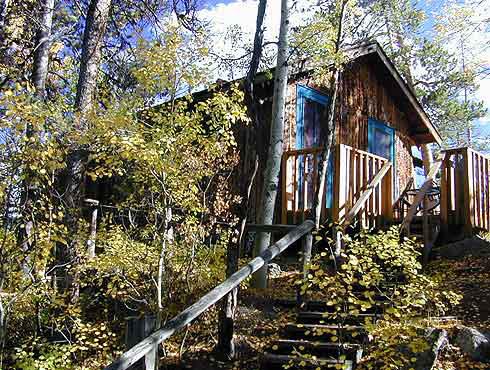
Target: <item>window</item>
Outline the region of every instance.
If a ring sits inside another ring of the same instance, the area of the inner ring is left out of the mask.
[[[321,125],[327,123],[321,121],[324,117],[324,111],[328,102],[329,98],[318,91],[301,85],[297,85],[297,111],[296,122],[297,126],[296,135],[296,149],[314,148],[321,146],[320,137]],[[298,208],[311,209],[313,203],[315,186],[314,181],[315,177],[314,172],[319,170],[314,168],[314,159],[312,155],[308,155],[305,162],[306,167],[303,171],[303,158],[299,156],[300,165],[299,168],[299,194],[303,195],[299,197]],[[327,170],[326,189],[326,197],[325,195],[326,208],[331,208],[332,201],[333,181],[333,157],[331,154]],[[304,183],[305,189],[303,189],[303,173],[304,171],[305,176]]]

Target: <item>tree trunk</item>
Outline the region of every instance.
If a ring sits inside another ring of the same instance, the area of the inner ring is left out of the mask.
[[[239,182],[239,192],[242,197],[238,215],[239,221],[229,240],[227,250],[227,277],[231,276],[238,268],[238,260],[240,252],[240,247],[245,236],[245,228],[249,211],[251,190],[252,190],[258,167],[258,158],[255,154],[255,162],[253,171],[250,175],[248,184],[242,181]],[[233,360],[236,355],[234,340],[234,324],[238,293],[238,288],[234,288],[223,300],[219,314],[218,329],[218,343],[215,349],[216,354],[222,359]],[[263,23],[267,0],[260,0],[257,15],[253,54],[247,76],[245,89],[247,93],[248,105],[250,109],[254,128],[259,126],[256,102],[254,96],[253,83],[261,59],[263,42]]]
[[[433,160],[432,150],[431,149],[430,144],[422,144],[421,147],[422,156],[424,169],[424,176],[426,176],[429,174],[431,166],[432,166]]]
[[[35,39],[35,46],[31,80],[35,88],[35,98],[39,100],[44,100],[45,94],[45,84],[48,71],[50,39],[51,33],[54,8],[54,0],[40,0],[39,5],[40,11],[38,20],[39,24]],[[35,190],[30,181],[33,172],[26,168],[26,176],[22,183],[22,191],[20,199],[20,203],[23,208],[23,212],[25,219],[25,227],[20,229],[19,234],[19,242],[26,257],[22,263],[22,268],[25,274],[29,278],[33,278],[37,277],[37,273],[32,274],[30,268],[30,262],[27,255],[32,248],[34,239],[33,235],[34,231],[34,222],[32,214],[32,209],[35,198]],[[34,133],[32,125],[28,124],[26,130],[26,137],[32,137]]]
[[[34,56],[32,79],[33,85],[34,85],[37,97],[43,99],[45,95],[45,87],[48,70],[50,41],[54,8],[54,0],[41,0],[40,3],[41,11],[39,29],[37,29]]]
[[[4,348],[6,336],[6,314],[4,305],[2,299],[1,295],[0,297],[0,369],[3,368],[3,360]],[[3,291],[0,287],[0,293],[4,292]]]
[[[80,116],[74,126],[75,131],[77,129],[83,132],[87,127],[87,114],[92,107],[93,97],[96,88],[97,76],[100,65],[101,48],[105,33],[111,2],[110,0],[92,0],[89,7],[84,32],[79,77],[77,85],[77,91],[74,109],[80,112]],[[75,145],[68,156],[66,185],[65,194],[65,200],[67,205],[70,209],[69,223],[74,232],[77,232],[78,221],[81,215],[82,200],[84,193],[84,164],[86,157],[86,148]]]
[[[111,4],[111,0],[91,0],[86,19],[83,40],[79,75],[74,109],[81,114],[75,118],[73,129],[82,133],[87,129],[88,121],[87,115],[92,108],[100,63],[101,49],[105,34]],[[82,216],[82,209],[85,190],[84,186],[85,164],[87,158],[88,148],[75,143],[68,154],[64,194],[64,200],[68,209],[66,222],[74,238],[72,245],[68,253],[73,259],[77,250],[76,245],[81,245],[82,241],[76,239],[79,232],[80,220]],[[77,301],[79,293],[79,287],[78,276],[74,275],[71,290],[72,301]]]
[[[288,56],[289,7],[288,0],[281,0],[281,19],[279,37],[277,61],[277,65],[275,73],[273,103],[270,141],[266,166],[263,173],[264,180],[261,197],[261,201],[262,207],[259,212],[258,224],[272,224],[273,220],[275,205],[278,189],[282,155],[283,149],[283,133],[288,73]],[[253,275],[253,286],[257,288],[265,288],[267,285],[267,265],[265,265]],[[270,233],[258,233],[255,248],[255,254],[256,256],[263,252],[270,244]]]
[[[316,229],[320,226],[322,206],[324,201],[326,177],[327,173],[329,159],[334,147],[335,125],[335,111],[339,85],[341,77],[340,67],[334,64],[329,89],[331,95],[327,110],[328,114],[327,125],[322,126],[321,138],[324,143],[319,164],[317,184],[313,205]],[[347,1],[343,0],[341,4],[335,43],[335,54],[339,53],[343,37],[343,25]],[[335,257],[339,257],[341,247],[340,236],[334,225],[334,234],[336,242],[335,253]],[[307,246],[304,250],[311,250],[311,246]],[[309,261],[304,261],[305,265]],[[309,256],[304,257],[309,259]]]
[[[77,92],[75,102],[75,109],[84,114],[92,108],[92,102],[96,87],[97,77],[100,63],[101,49],[106,30],[107,22],[111,5],[111,0],[92,0],[89,7],[84,32],[79,77],[77,87]]]

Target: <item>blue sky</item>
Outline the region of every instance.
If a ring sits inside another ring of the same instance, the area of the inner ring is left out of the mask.
[[[252,41],[255,28],[255,21],[258,0],[207,0],[203,5],[202,15],[214,23],[216,32],[223,35],[228,27],[237,24],[241,27]],[[275,39],[277,36],[280,12],[280,0],[269,0],[265,18],[266,33],[265,38]],[[441,8],[445,0],[420,1],[419,4],[423,5],[428,17],[426,24],[427,29],[432,28],[434,21],[434,16],[441,12]],[[475,93],[475,98],[484,101],[486,107],[490,110],[490,78],[480,81],[480,89]],[[486,116],[480,122],[486,132],[490,134],[490,115]],[[233,53],[233,51],[238,50],[237,45],[231,46],[225,46],[223,42],[223,51],[226,53]],[[490,51],[487,51],[488,55],[483,55],[482,58],[488,65],[490,62]],[[314,4],[315,0],[300,0],[301,5],[309,3]],[[478,34],[475,40],[467,40],[474,45],[479,45]],[[461,4],[463,0],[457,0],[457,4]],[[221,40],[215,41],[219,45]]]

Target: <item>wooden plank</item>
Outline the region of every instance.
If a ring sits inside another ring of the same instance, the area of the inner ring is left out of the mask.
[[[448,195],[450,183],[448,180],[449,171],[448,167],[450,164],[449,158],[450,154],[445,152],[444,157],[442,164],[441,182],[440,189],[440,206],[441,228],[442,236],[443,240],[446,240],[448,236],[448,217],[449,213],[448,204]]]
[[[298,225],[278,224],[269,225],[253,224],[246,224],[245,228],[247,232],[259,232],[278,233],[289,232],[294,229]]]
[[[368,198],[368,208],[367,206],[368,212],[369,228],[373,228],[374,208],[373,210],[374,203],[373,205],[374,198],[373,200],[374,187],[373,190]],[[374,175],[375,175],[375,171],[374,164],[375,159],[368,159],[369,173],[369,181],[371,182]]]
[[[474,222],[473,214],[474,212],[473,184],[473,171],[472,154],[470,150],[467,148],[462,152],[463,156],[463,163],[464,169],[463,174],[464,216],[464,231],[466,236],[470,237],[472,234]]]
[[[408,235],[410,232],[409,227],[411,222],[417,211],[418,206],[421,204],[428,190],[432,187],[432,183],[435,176],[443,163],[440,159],[439,161],[435,162],[429,172],[423,185],[419,190],[416,195],[414,200],[407,212],[407,215],[400,226],[400,230],[404,230]]]
[[[340,176],[341,178],[340,169],[340,145],[337,145],[335,149],[334,167],[335,171],[334,182],[333,201],[332,208],[332,217],[333,221],[338,221],[340,209],[339,200]]]
[[[318,154],[314,152],[313,157],[313,194],[316,194],[318,177]],[[312,211],[313,213],[313,210]]]
[[[154,346],[162,342],[169,337],[189,324],[196,318],[216,303],[223,297],[241,283],[245,279],[285,250],[292,244],[311,231],[315,226],[312,220],[308,220],[296,227],[288,234],[272,245],[259,256],[253,259],[246,265],[232,275],[201,298],[195,303],[166,323],[163,327],[146,338],[127,351],[111,364],[103,370],[125,370],[152,350]]]
[[[307,208],[307,196],[308,192],[307,185],[308,185],[307,180],[307,171],[306,173],[307,165],[307,154],[305,154],[301,156],[301,160],[303,164],[302,167],[302,174],[301,178],[302,184],[301,188],[302,190],[302,194],[300,194],[300,199],[302,199],[302,205],[300,215],[300,222],[304,221],[305,219],[305,212]]]
[[[393,166],[391,166],[386,176],[385,177],[385,186],[384,190],[382,194],[384,197],[386,203],[385,206],[384,216],[386,221],[390,222],[393,221],[393,177],[394,175]]]
[[[284,224],[288,223],[287,222],[287,211],[288,207],[287,192],[287,162],[289,157],[285,154],[283,154],[282,161],[282,197],[281,218],[281,222]]]
[[[343,225],[345,227],[354,219],[359,211],[365,206],[365,202],[369,199],[374,189],[381,181],[391,167],[392,166],[390,162],[386,162],[379,172],[375,175],[357,201],[349,211],[345,218]]]
[[[487,158],[485,158],[485,185],[486,199],[487,217],[487,221],[486,230],[490,231],[490,176],[490,169],[489,171],[490,164],[490,160]]]
[[[293,156],[294,160],[293,167],[293,197],[292,216],[293,224],[296,224],[296,219],[297,207],[296,209],[297,203],[297,195],[298,187],[297,180],[298,182],[297,171],[297,162],[298,154],[294,152]]]
[[[481,227],[481,200],[480,177],[481,170],[480,165],[480,157],[476,154],[472,154],[473,161],[474,165],[474,172],[475,170],[474,176],[472,179],[474,187],[475,193],[474,191],[475,199],[475,224],[477,227]]]
[[[363,183],[362,192],[359,196],[359,197],[356,201],[357,203],[363,192],[367,190],[368,181],[368,175],[369,177],[367,164],[368,162],[368,155],[364,153],[362,160]],[[367,207],[364,207],[364,211],[361,214],[361,227],[366,228],[367,228],[368,214]]]
[[[346,211],[346,200],[347,196],[346,175],[347,174],[346,161],[347,149],[345,145],[341,144],[340,143],[338,153],[338,172],[336,172],[339,186],[337,195],[338,199],[338,212],[336,221],[341,221],[345,215]]]
[[[352,206],[354,202],[356,182],[357,181],[356,177],[355,168],[355,160],[356,152],[353,150],[349,149],[348,154],[346,157],[349,158],[349,162],[347,167],[349,171],[348,172],[348,178],[347,182],[349,185],[347,201],[348,206],[349,210]]]

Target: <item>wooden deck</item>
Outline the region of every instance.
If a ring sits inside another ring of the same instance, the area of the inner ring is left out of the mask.
[[[443,235],[447,235],[452,228],[462,227],[465,235],[470,237],[476,230],[490,231],[490,185],[489,181],[490,167],[490,158],[470,148],[458,148],[443,151],[443,158],[440,184],[441,188],[441,205],[440,210]]]
[[[326,174],[331,177],[331,201],[323,203],[322,216],[324,220],[328,217],[337,223],[351,222],[352,214],[354,209],[354,217],[365,227],[377,227],[392,219],[393,191],[393,176],[391,166],[384,166],[389,163],[388,159],[339,143],[335,148],[333,164],[333,174]],[[291,223],[295,224],[307,218],[310,214],[318,178],[318,167],[319,157],[322,147],[288,151],[283,154],[282,173],[282,204],[281,223],[286,224]],[[382,176],[377,176],[384,167]]]

